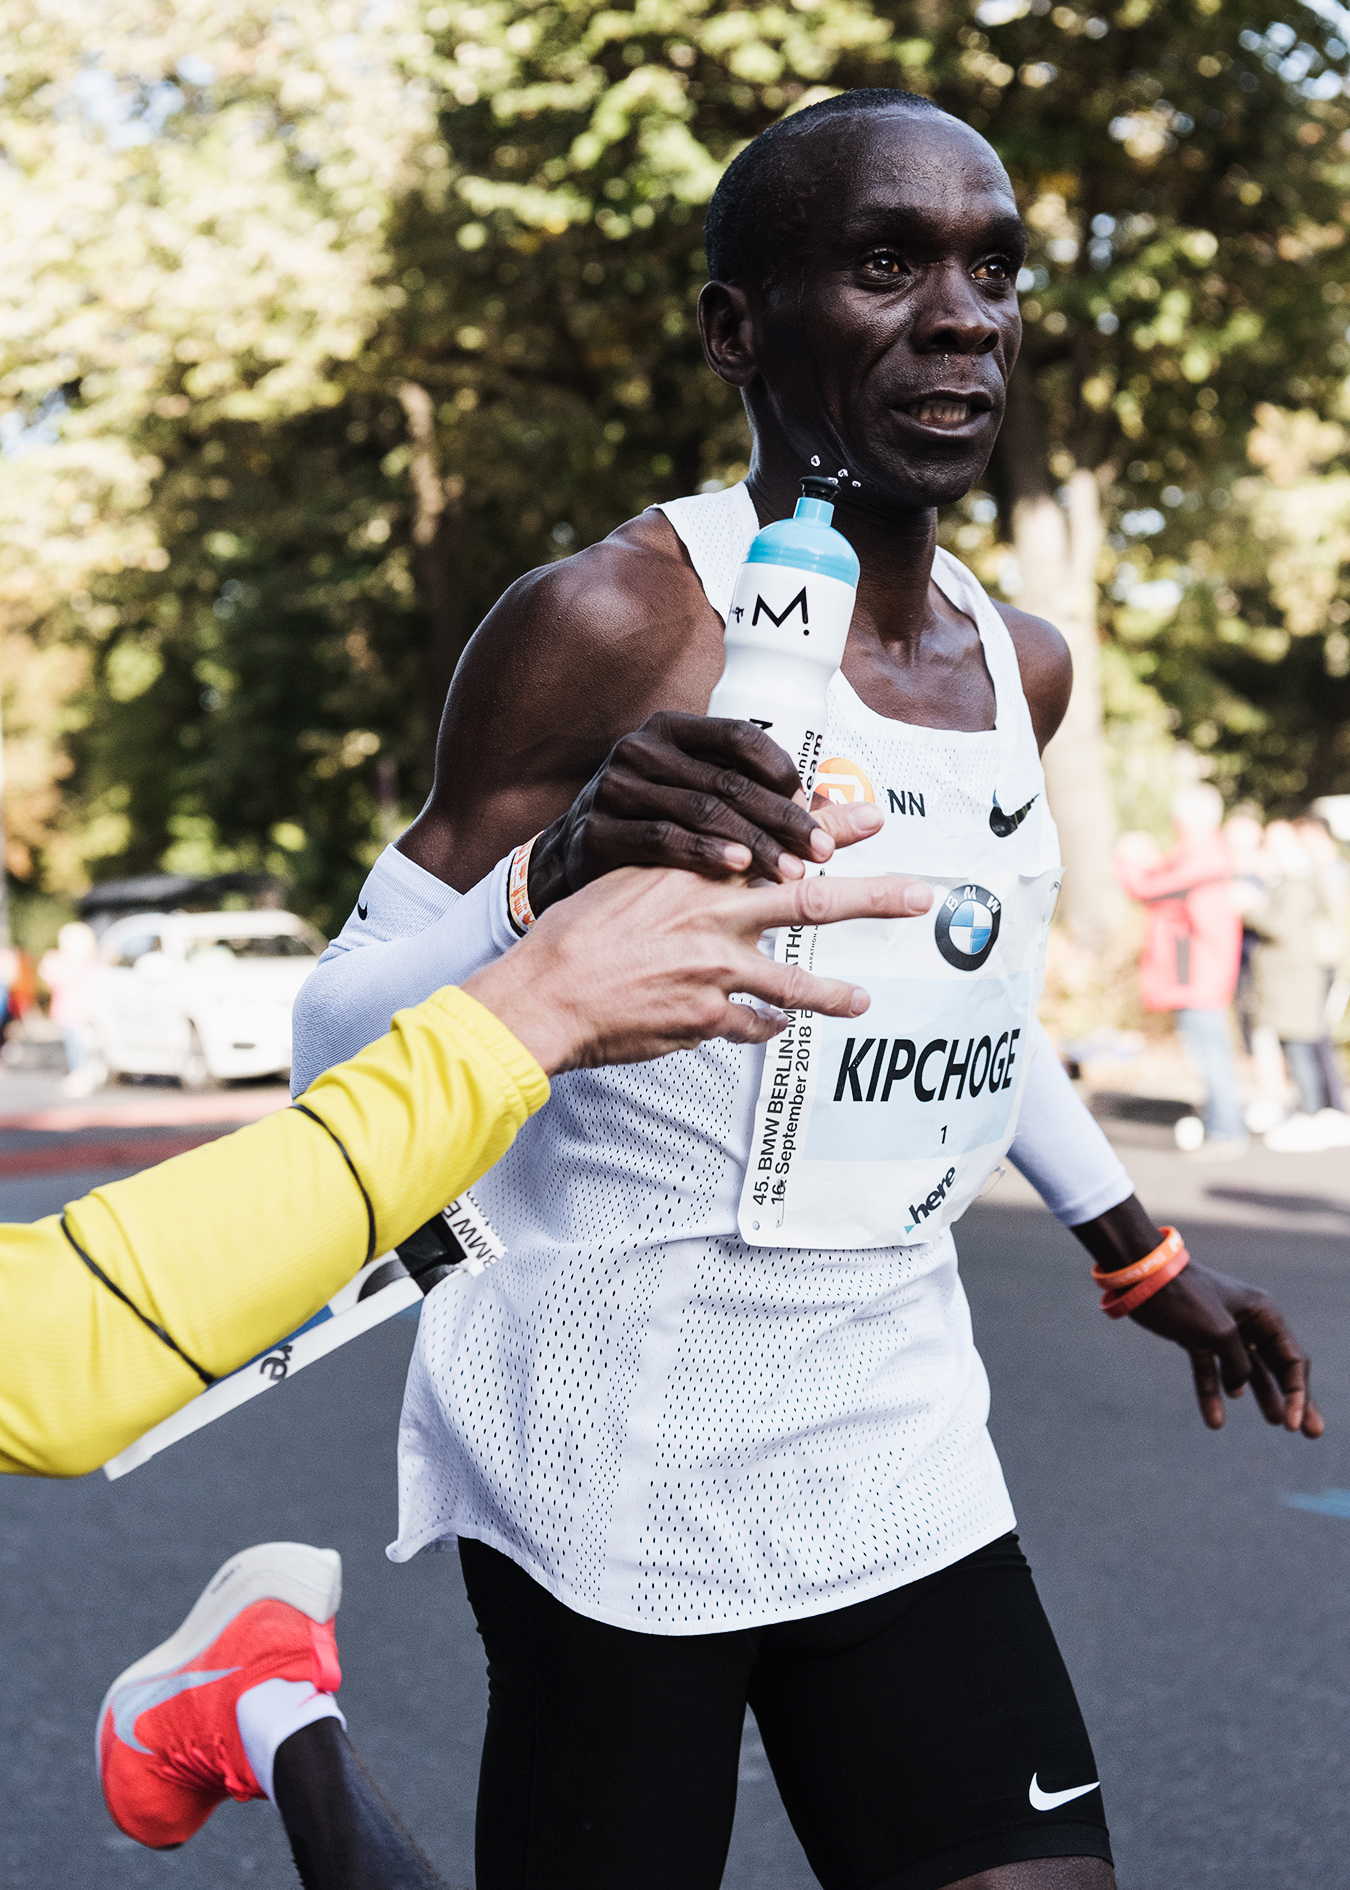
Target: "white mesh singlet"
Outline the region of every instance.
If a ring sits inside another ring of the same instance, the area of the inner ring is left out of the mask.
[[[842,1252],[746,1247],[736,1232],[736,1211],[763,1051],[718,1043],[642,1066],[568,1074],[475,1194],[509,1251],[478,1278],[449,1278],[425,1302],[400,1433],[400,1529],[393,1560],[462,1534],[497,1546],[575,1611],[628,1628],[674,1635],[742,1627],[839,1608],[948,1565],[1013,1527],[1013,1513],[987,1429],[988,1383],[974,1346],[952,1240]],[[1011,752],[998,736],[909,727],[871,712],[841,677],[832,686],[825,753],[847,757],[869,774],[884,809],[892,787],[907,810],[849,856],[850,870],[973,871],[996,788],[1003,808],[1021,806],[1041,777],[1008,631],[983,597],[977,617],[1003,715],[1016,716],[1015,787],[999,779]],[[740,488],[667,508],[715,607],[723,604],[757,523]],[[935,573],[966,609],[977,586],[950,560]],[[1041,794],[1033,813],[1049,858],[1055,837]]]

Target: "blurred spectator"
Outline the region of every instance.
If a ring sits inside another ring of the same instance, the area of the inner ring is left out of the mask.
[[[15,989],[18,973],[18,953],[12,946],[2,946],[0,950],[0,1042],[2,1042],[9,1025],[18,1014],[11,1004],[11,994]]]
[[[8,1022],[20,1022],[37,1000],[37,974],[31,955],[21,947],[7,947],[5,951],[5,980],[7,991]]]
[[[1261,821],[1249,810],[1236,811],[1223,826],[1233,871],[1232,896],[1243,921],[1241,958],[1234,1005],[1243,1043],[1252,1060],[1255,1091],[1244,1112],[1248,1130],[1261,1134],[1279,1125],[1289,1114],[1290,1085],[1278,1034],[1258,1019],[1255,967],[1260,938],[1253,916],[1266,906],[1269,882],[1279,876],[1270,858]]]
[[[1216,1153],[1238,1152],[1248,1141],[1239,1097],[1229,1014],[1238,975],[1243,925],[1233,895],[1234,868],[1222,832],[1223,802],[1216,788],[1198,782],[1180,789],[1173,799],[1172,818],[1178,843],[1164,856],[1152,836],[1136,832],[1120,837],[1115,855],[1116,876],[1125,891],[1148,908],[1148,923],[1140,963],[1141,994],[1146,1009],[1173,1012],[1179,1033],[1206,1091],[1202,1120],[1186,1116],[1177,1126],[1178,1145],[1192,1150],[1205,1143]]]
[[[1250,1055],[1253,1051],[1252,1032],[1255,1024],[1254,957],[1259,936],[1244,919],[1247,911],[1264,901],[1266,889],[1264,866],[1264,834],[1262,822],[1252,811],[1244,808],[1235,811],[1223,825],[1222,833],[1228,852],[1233,879],[1233,890],[1240,915],[1244,915],[1239,972],[1235,989],[1234,1006],[1244,1048]]]
[[[56,949],[45,952],[38,970],[51,995],[51,1019],[62,1029],[68,1072],[64,1087],[72,1094],[86,1094],[97,1084],[97,1074],[88,1058],[88,995],[91,978],[97,966],[97,940],[91,926],[77,920],[60,927]]]
[[[1310,810],[1295,824],[1313,856],[1331,907],[1336,928],[1335,941],[1339,950],[1332,966],[1324,1017],[1324,1043],[1336,1081],[1340,1082],[1340,1066],[1335,1054],[1335,1038],[1350,1000],[1350,869],[1328,821],[1320,813]]]
[[[1266,832],[1267,849],[1277,874],[1264,907],[1252,917],[1261,939],[1256,961],[1258,1021],[1277,1031],[1297,1094],[1298,1110],[1266,1135],[1266,1146],[1281,1151],[1303,1151],[1350,1144],[1350,1118],[1344,1111],[1340,1077],[1325,1021],[1331,981],[1346,952],[1345,891],[1337,849],[1323,823],[1306,817],[1296,826],[1284,821],[1272,822]]]
[[[0,1044],[9,1036],[12,1026],[21,1024],[24,1015],[36,999],[36,974],[30,955],[20,947],[0,946]]]
[[[1318,957],[1325,970],[1327,995],[1323,1018],[1323,1032],[1318,1048],[1326,1087],[1337,1108],[1344,1110],[1341,1073],[1332,1036],[1345,1010],[1347,961],[1350,957],[1350,870],[1325,818],[1309,809],[1294,821],[1295,831],[1311,858],[1328,907],[1329,919],[1319,936]]]

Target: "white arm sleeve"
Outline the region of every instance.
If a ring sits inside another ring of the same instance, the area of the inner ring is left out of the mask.
[[[365,883],[353,912],[300,990],[293,1011],[292,1093],[297,1096],[323,1071],[351,1056],[388,1031],[394,1012],[424,1000],[447,984],[460,983],[507,950],[517,939],[507,916],[506,889],[509,855],[468,893],[462,895],[414,863],[391,845],[379,856]]]
[[[1034,1052],[1025,1083],[1016,1133],[1008,1157],[1039,1193],[1053,1214],[1064,1226],[1077,1226],[1127,1199],[1134,1191],[1130,1177],[1096,1121],[1081,1100],[1039,1022],[1034,1035]]]

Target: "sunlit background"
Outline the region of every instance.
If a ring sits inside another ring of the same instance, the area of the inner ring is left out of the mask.
[[[924,91],[986,132],[1009,166],[1033,240],[1022,286],[1027,339],[1009,420],[985,486],[944,519],[945,537],[999,595],[1057,620],[1076,649],[1080,694],[1049,765],[1067,856],[1065,937],[1101,950],[1125,922],[1108,863],[1115,825],[1164,828],[1172,785],[1197,772],[1270,815],[1350,787],[1350,598],[1347,594],[1350,132],[1341,8],[1228,0],[1130,0],[1101,12],[1042,0],[709,6],[650,0],[627,12],[579,0],[289,5],[11,0],[0,8],[0,584],[9,905],[16,941],[40,953],[89,883],[144,872],[269,874],[321,930],[338,926],[377,850],[421,804],[440,701],[466,636],[515,575],[594,540],[647,503],[740,477],[748,445],[738,401],[703,368],[694,326],[704,206],[729,156],[768,122],[834,90],[875,83]]]

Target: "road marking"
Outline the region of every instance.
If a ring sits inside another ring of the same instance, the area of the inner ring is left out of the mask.
[[[1324,1487],[1320,1494],[1284,1493],[1281,1499],[1287,1506],[1306,1511],[1350,1520],[1350,1490]]]

